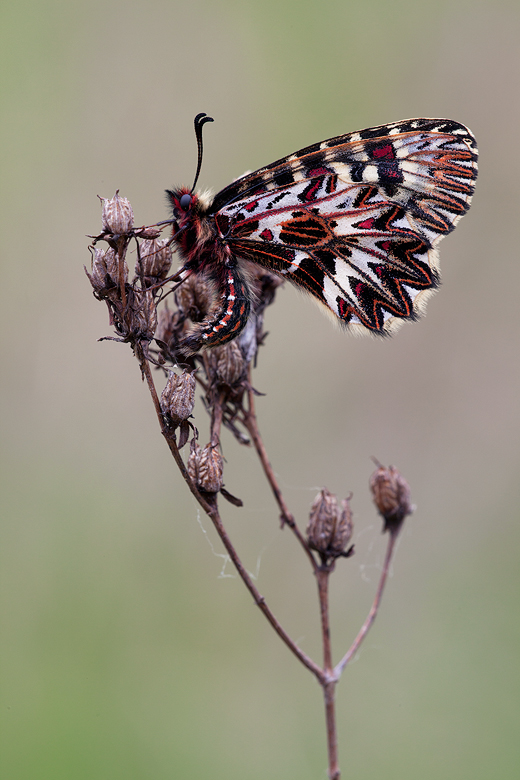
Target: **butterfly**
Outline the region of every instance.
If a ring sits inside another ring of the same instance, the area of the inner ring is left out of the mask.
[[[349,331],[388,335],[405,320],[416,320],[440,282],[437,243],[451,231],[469,208],[476,180],[478,152],[473,134],[463,125],[448,119],[410,119],[367,129],[318,142],[234,181],[212,198],[194,191],[202,160],[202,126],[213,119],[202,113],[194,119],[199,155],[194,185],[166,191],[173,214],[173,240],[184,262],[177,278],[183,279],[192,274],[203,274],[212,280],[217,302],[211,316],[196,326],[180,346],[186,355],[234,339],[247,324],[251,303],[245,260],[278,274],[311,295]]]

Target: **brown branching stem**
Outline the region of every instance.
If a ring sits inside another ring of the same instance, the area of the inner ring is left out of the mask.
[[[255,409],[254,394],[251,384],[251,376],[249,372],[248,407],[244,414],[242,421],[247,430],[250,435],[268,481],[280,510],[281,514],[282,523],[287,525],[295,535],[310,561],[313,570],[316,574],[318,567],[316,561],[305,539],[299,529],[292,514],[288,508],[278,483],[273,469],[268,457],[267,452],[258,427]]]
[[[345,667],[355,655],[375,620],[382,598],[388,575],[392,558],[395,548],[395,544],[400,528],[389,532],[389,534],[385,558],[378,586],[372,606],[367,617],[353,643],[347,652],[336,666],[334,670],[335,679],[339,679]]]
[[[209,494],[204,498],[190,478],[177,446],[174,431],[165,425],[160,404],[151,373],[149,364],[140,345],[136,344],[134,348],[140,364],[142,373],[147,382],[155,407],[162,433],[166,440],[169,448],[190,490],[201,507],[211,520],[230,558],[247,588],[251,594],[254,601],[276,632],[301,663],[313,673],[322,685],[326,684],[327,680],[323,670],[308,656],[300,649],[283,628],[266,603],[265,599],[259,592],[241,561],[225,529],[220,516],[215,495]]]
[[[330,575],[334,568],[334,563],[318,565],[307,543],[286,504],[271,465],[259,430],[255,411],[254,394],[249,383],[248,406],[242,421],[250,435],[275,498],[280,509],[283,522],[292,530],[310,560],[317,579],[323,648],[323,669],[299,648],[283,628],[268,606],[243,565],[224,527],[219,511],[215,494],[202,495],[190,478],[177,446],[175,434],[165,423],[149,364],[141,343],[136,341],[134,350],[152,398],[162,433],[181,473],[194,497],[212,522],[231,560],[258,607],[276,632],[301,663],[313,673],[322,687],[324,697],[328,756],[328,780],[340,780],[341,774],[338,763],[338,750],[335,708],[335,688],[345,667],[353,658],[376,618],[387,579],[399,529],[389,533],[388,543],[380,579],[372,607],[354,642],[339,663],[333,668],[330,630],[328,585]],[[216,443],[219,438],[222,419],[222,408],[223,396],[213,406],[211,425],[211,442]]]
[[[324,695],[328,753],[329,769],[329,780],[337,780],[340,776],[338,761],[337,734],[335,712],[335,687],[337,683],[333,673],[329,613],[329,601],[328,594],[329,578],[334,566],[334,562],[330,565],[324,564],[318,568],[316,572],[320,610],[323,648],[323,666],[329,681],[322,686]]]
[[[123,311],[126,312],[127,304],[124,273],[124,266],[127,244],[126,236],[125,238],[124,236],[119,238],[116,244],[117,246],[118,268],[118,275],[120,288],[120,292]]]
[[[338,757],[337,734],[335,712],[335,687],[338,681],[331,681],[323,685],[324,700],[325,702],[325,710],[327,737],[328,759],[329,766],[328,771],[329,780],[339,780],[341,774],[338,763]]]

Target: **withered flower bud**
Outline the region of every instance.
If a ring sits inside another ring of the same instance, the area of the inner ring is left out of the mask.
[[[346,554],[346,549],[352,535],[353,525],[349,499],[344,499],[341,504],[341,512],[339,508],[336,496],[324,488],[317,496],[312,505],[307,530],[307,534],[309,546],[318,552],[324,557],[336,557]]]
[[[238,337],[237,341],[243,356],[244,364],[244,370],[255,357],[258,351],[259,341],[259,337],[261,337],[261,328],[263,316],[254,314],[248,319],[247,324]]]
[[[136,264],[135,273],[141,276],[151,285],[167,277],[172,263],[172,254],[170,240],[166,239],[150,240],[146,239],[141,242],[139,247],[140,257]]]
[[[178,307],[186,317],[188,317],[194,322],[201,322],[214,306],[214,296],[212,283],[204,277],[197,274],[193,274],[186,279],[180,286],[175,294],[175,299]]]
[[[128,199],[119,196],[119,190],[117,190],[113,198],[109,199],[102,198],[102,225],[105,232],[115,235],[123,235],[130,232],[134,223],[134,217],[132,208]]]
[[[161,406],[163,413],[169,417],[174,423],[178,423],[189,418],[194,408],[196,383],[194,374],[185,371],[180,375],[170,371],[166,385],[161,395]]]
[[[198,469],[201,453],[201,449],[196,439],[193,438],[190,445],[190,453],[187,464],[187,470],[189,475],[192,482],[198,485]]]
[[[111,248],[105,250],[95,247],[92,262],[91,273],[86,272],[95,291],[100,294],[109,288],[118,285],[119,279],[119,264],[118,257],[115,251]],[[128,267],[123,260],[123,267],[124,283],[128,278]]]
[[[237,384],[244,376],[246,368],[243,355],[241,350],[236,340],[207,351],[204,356],[208,375],[212,381],[227,385],[231,387]]]
[[[177,313],[171,310],[166,306],[158,311],[158,323],[155,335],[156,340],[162,341],[167,345],[169,345],[177,327]]]
[[[136,289],[134,291],[134,298],[132,307],[133,311],[133,320],[131,324],[131,330],[141,338],[148,340],[153,338],[157,325],[157,310],[153,295],[151,292]]]
[[[346,549],[352,537],[353,529],[353,521],[352,510],[350,504],[351,495],[341,501],[341,515],[336,530],[334,548],[338,554],[343,553]],[[353,553],[353,547],[351,551]]]
[[[388,530],[392,533],[397,533],[406,516],[412,513],[411,496],[409,485],[399,472],[394,466],[384,467],[380,465],[370,478],[370,487],[375,505],[384,520],[383,532]]]
[[[259,313],[263,312],[274,300],[277,288],[284,284],[284,280],[275,274],[267,271],[259,266],[251,264],[249,271],[249,284],[254,297],[254,303],[253,308],[254,312]]]
[[[187,467],[189,475],[192,480],[200,490],[210,493],[216,493],[222,488],[223,482],[222,478],[223,472],[223,461],[217,445],[208,444],[202,450],[194,438],[191,443],[190,452]]]

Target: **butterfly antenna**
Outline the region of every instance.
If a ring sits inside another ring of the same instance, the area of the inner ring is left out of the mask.
[[[193,185],[191,189],[192,194],[194,190],[200,173],[202,163],[203,153],[202,128],[205,123],[214,121],[213,119],[204,113],[199,113],[194,120],[194,125],[198,149],[198,158],[196,174]]]

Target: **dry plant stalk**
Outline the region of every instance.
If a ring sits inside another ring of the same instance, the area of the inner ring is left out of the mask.
[[[162,434],[188,487],[213,524],[231,560],[258,607],[293,654],[317,679],[324,693],[328,754],[328,775],[331,780],[340,780],[335,713],[335,688],[346,665],[353,658],[377,615],[397,538],[405,517],[412,512],[409,487],[396,468],[379,465],[369,481],[373,498],[383,521],[383,532],[388,532],[386,555],[371,610],[349,649],[335,666],[332,660],[328,591],[329,580],[339,558],[349,558],[355,550],[350,543],[353,530],[350,496],[341,502],[325,488],[318,494],[311,507],[306,533],[302,533],[286,503],[270,463],[258,426],[251,375],[259,347],[265,343],[264,310],[272,303],[281,279],[256,265],[249,268],[249,282],[255,294],[249,324],[234,340],[215,348],[187,355],[182,347],[194,324],[210,320],[216,303],[211,281],[200,274],[192,274],[176,285],[178,275],[169,276],[172,261],[171,240],[160,238],[162,225],[135,228],[131,204],[117,193],[112,199],[103,199],[102,233],[93,239],[91,271],[86,271],[96,298],[106,302],[116,336],[105,338],[130,344],[149,389]],[[224,489],[223,460],[220,451],[221,426],[227,427],[240,445],[254,447],[277,504],[283,526],[288,527],[300,545],[317,580],[324,661],[321,665],[304,653],[284,629],[248,574],[226,531],[219,509],[219,495],[240,508],[242,502]],[[197,382],[202,388],[210,420],[210,441],[201,448],[192,418]],[[127,265],[127,251],[133,242],[137,248],[137,262],[132,280]],[[167,380],[160,396],[156,389],[152,368]],[[189,456],[182,458],[180,451],[189,444]],[[103,241],[109,248],[98,248]]]

